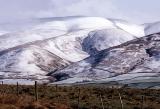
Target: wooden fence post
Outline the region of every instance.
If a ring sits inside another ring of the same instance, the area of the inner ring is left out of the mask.
[[[111,102],[111,109],[113,109],[113,102],[114,90],[113,85],[112,88],[110,89],[112,89]]]
[[[122,99],[120,92],[117,93],[119,93],[119,97],[121,105],[121,109],[125,108],[124,107]]]
[[[145,104],[144,106],[146,99],[146,91],[148,90],[144,89],[144,95],[142,95],[141,102],[141,109],[145,109],[144,108]]]
[[[58,85],[56,83],[56,93],[58,90]]]
[[[16,92],[17,96],[19,96],[19,85],[17,81]]]
[[[79,105],[80,99],[80,89],[79,87],[78,94],[78,100],[77,109],[79,109]]]
[[[102,107],[102,109],[104,109],[104,105],[102,95],[100,94],[101,103]]]
[[[1,90],[0,90],[3,95],[3,89],[4,91],[3,85],[3,81],[1,81]]]
[[[143,109],[144,101],[144,96],[142,96],[141,101],[141,109]]]
[[[35,81],[35,98],[37,102],[38,100],[38,90],[37,85],[37,81]]]

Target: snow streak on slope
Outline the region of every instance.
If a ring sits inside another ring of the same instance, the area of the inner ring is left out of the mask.
[[[144,27],[139,25],[129,23],[125,21],[121,20],[113,20],[113,22],[116,26],[125,31],[131,34],[132,35],[139,37],[145,36]]]
[[[105,30],[101,30],[95,31],[90,33],[88,37],[85,38],[83,42],[83,49],[90,54],[94,54],[99,51],[106,49],[110,47],[116,46],[121,44],[125,42],[133,39],[136,38],[136,37],[120,29],[103,29]]]
[[[89,30],[85,29],[87,30],[82,30],[75,32],[70,33],[66,35],[59,37],[53,39],[48,41],[49,42],[44,45],[42,44],[41,46],[42,48],[47,50],[53,53],[61,58],[66,60],[70,62],[77,62],[84,59],[89,56],[88,53],[84,52],[82,49],[82,44],[81,44],[84,38],[87,37],[87,34]]]

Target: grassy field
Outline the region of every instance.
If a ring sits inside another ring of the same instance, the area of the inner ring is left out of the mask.
[[[17,86],[15,85],[0,85],[0,109],[79,109],[111,109],[122,109],[122,105],[123,105],[123,109],[159,109],[160,107],[160,90],[152,89],[136,89],[122,88],[118,89],[114,88],[108,88],[107,86],[103,85],[91,85],[69,86],[54,86],[38,85],[38,101],[35,100],[35,87],[33,86],[19,86],[18,91],[17,90]],[[121,97],[122,101],[119,101]]]

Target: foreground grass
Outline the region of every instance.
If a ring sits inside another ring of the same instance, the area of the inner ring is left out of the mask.
[[[55,103],[50,100],[46,100],[40,99],[42,100],[36,101],[34,100],[33,97],[26,95],[16,96],[13,94],[2,94],[4,95],[0,95],[0,109],[70,109],[66,106],[68,105]]]
[[[121,109],[121,103],[119,98],[122,97],[122,98],[124,109],[159,109],[160,105],[160,90],[146,89],[135,89],[123,88],[119,89],[113,88],[107,88],[107,86],[103,85],[92,85],[70,86],[52,86],[38,85],[38,101],[35,101],[34,92],[34,86],[19,86],[19,94],[17,97],[17,90],[16,86],[12,85],[0,85],[0,109],[79,109],[91,109],[103,109],[103,105],[105,109]]]

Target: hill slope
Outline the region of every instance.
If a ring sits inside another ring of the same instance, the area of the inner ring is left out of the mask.
[[[159,82],[159,65],[160,43],[160,34],[155,34],[147,36],[130,41],[122,44],[118,46],[113,47],[103,50],[92,56],[87,58],[84,60],[73,64],[62,70],[56,72],[52,74],[54,78],[57,78],[58,83],[71,83],[87,81],[98,82],[105,82],[114,81],[127,84],[127,83],[131,83],[152,82]],[[65,75],[65,81],[63,76],[63,75]]]
[[[138,68],[140,62],[144,59],[150,59],[149,54],[146,52],[145,47],[149,48],[149,46],[145,44],[151,42],[149,41],[141,44],[137,41],[146,40],[140,37],[144,36],[147,30],[147,25],[144,32],[144,26],[140,25],[132,24],[122,20],[112,19],[108,19],[97,17],[67,17],[65,18],[59,18],[41,19],[38,25],[36,25],[32,28],[22,31],[16,31],[18,32],[4,34],[0,36],[0,74],[1,80],[10,81],[7,83],[13,83],[18,79],[22,81],[23,84],[26,81],[40,80],[42,82],[58,81],[65,80],[61,83],[74,83],[74,82],[87,80],[92,81],[108,81],[117,80],[117,78],[124,78],[133,77],[129,75],[131,69]],[[132,76],[141,75],[154,75],[155,73],[136,73]],[[137,42],[132,41],[127,43],[128,44],[120,48],[118,45],[126,42],[131,40],[135,39]],[[153,44],[157,41],[151,40]],[[159,45],[153,45],[157,47]],[[112,47],[117,45],[118,47]],[[136,44],[131,44],[134,42]],[[152,61],[146,62],[147,63]]]

